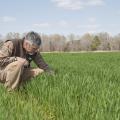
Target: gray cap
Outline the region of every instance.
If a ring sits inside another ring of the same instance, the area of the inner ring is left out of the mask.
[[[35,32],[31,31],[32,32],[28,32],[25,37],[25,39],[29,41],[33,44],[39,47],[41,44],[41,38],[39,34]]]

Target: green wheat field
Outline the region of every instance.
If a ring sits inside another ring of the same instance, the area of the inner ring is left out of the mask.
[[[89,52],[87,53],[46,53],[42,54],[46,62],[56,70],[56,74],[53,76],[48,75],[44,73],[41,75],[33,79],[29,82],[23,87],[21,87],[19,91],[8,93],[1,83],[0,86],[0,120],[120,120],[120,52],[104,53],[93,53]]]

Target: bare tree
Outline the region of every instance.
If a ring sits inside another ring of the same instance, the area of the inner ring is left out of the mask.
[[[91,46],[93,37],[88,33],[86,33],[86,34],[82,36],[80,41],[81,45],[81,49],[84,50],[88,51],[91,50]]]
[[[120,34],[119,34],[115,36],[114,37],[111,42],[111,50],[120,50]]]
[[[8,35],[5,36],[5,39],[20,39],[21,38],[19,33],[15,33],[14,31],[14,33],[10,32],[6,34]]]

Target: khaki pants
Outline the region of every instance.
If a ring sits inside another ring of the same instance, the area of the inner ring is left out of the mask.
[[[44,71],[43,69],[35,68],[24,68],[23,64],[18,61],[14,61],[16,62],[13,62],[7,65],[4,69],[0,70],[0,82],[4,83],[4,86],[9,90],[13,90],[17,88],[19,88],[17,87],[21,84],[20,83],[30,79],[33,77],[34,77],[40,74]]]

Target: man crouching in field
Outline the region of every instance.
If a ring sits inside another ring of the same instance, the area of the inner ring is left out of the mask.
[[[39,52],[39,48],[41,44],[41,39],[37,32],[30,32],[26,34],[26,36],[22,39],[17,39],[9,40],[5,41],[0,51],[0,82],[4,83],[4,85],[8,90],[9,91],[13,90],[19,87],[20,83],[26,80],[36,76],[44,72],[44,71],[48,73],[53,74],[54,72],[49,68],[48,64],[46,64],[44,60],[40,54]],[[33,60],[38,67],[39,68],[32,68],[31,69],[30,64],[32,60]]]

